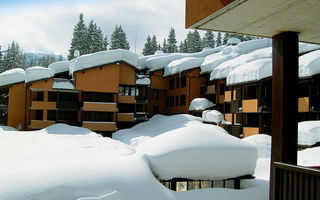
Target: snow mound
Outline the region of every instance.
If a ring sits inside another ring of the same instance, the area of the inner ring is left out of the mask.
[[[265,58],[272,58],[272,48],[270,47],[265,48],[259,49],[247,54],[241,55],[237,57],[222,63],[213,70],[210,75],[210,80],[221,79],[225,79],[231,71],[232,71],[241,65],[242,65],[255,60]]]
[[[272,41],[271,39],[265,38],[266,39],[261,39],[245,41],[238,44],[237,46],[242,54],[246,54],[258,49],[269,47],[273,46],[272,45]]]
[[[35,81],[45,79],[52,78],[54,75],[54,70],[40,66],[34,66],[36,67],[31,67],[26,69],[26,79],[25,81],[26,83]]]
[[[59,123],[47,127],[47,128],[40,130],[39,131],[39,132],[49,134],[53,134],[70,135],[84,135],[93,133],[95,133],[90,130],[86,128],[74,126],[66,125],[68,124]]]
[[[58,61],[60,62],[55,62],[49,65],[48,67],[49,69],[53,69],[55,73],[55,74],[69,71],[69,65],[73,62],[71,61]]]
[[[165,54],[162,50],[158,50],[153,54],[156,55],[164,55]]]
[[[311,146],[319,142],[320,142],[320,121],[304,121],[298,123],[298,144],[301,145]]]
[[[103,51],[95,53],[84,55],[81,56],[77,58],[70,64],[69,69],[69,73],[72,74],[75,72],[86,69],[102,65],[111,64],[111,63],[123,61],[135,67],[137,66],[138,60],[138,55],[130,51],[122,49],[117,49],[115,50]]]
[[[9,126],[0,126],[0,131],[16,131],[18,130],[14,128]]]
[[[229,38],[227,42],[228,45],[236,45],[240,43],[242,41],[240,39],[236,38],[232,38],[234,37],[230,38]]]
[[[136,84],[139,85],[150,85],[151,83],[150,78],[144,75],[138,75],[138,78],[136,80]]]
[[[55,78],[53,81],[53,85],[52,88],[55,89],[61,89],[74,90],[75,88],[71,81],[66,79],[59,79]]]
[[[196,98],[191,101],[191,102],[188,110],[191,111],[199,111],[204,110],[208,108],[210,108],[216,105],[207,99],[205,98]]]
[[[298,151],[298,165],[305,166],[320,166],[320,147],[316,147],[312,148],[309,148],[302,151]]]
[[[19,68],[15,68],[15,69],[8,70],[0,74],[0,86],[3,86],[12,84],[22,82],[24,82],[26,78],[26,73],[23,69]]]
[[[162,69],[170,63],[171,61],[185,57],[182,55],[184,54],[177,53],[176,54],[172,54],[160,56],[150,58],[146,60],[146,64],[147,68],[151,71],[155,71],[161,69]]]
[[[320,49],[320,45],[316,44],[304,43],[299,42],[299,54],[303,54],[309,52],[319,49]]]
[[[162,53],[158,54],[150,55],[146,56],[142,56],[138,58],[137,67],[139,69],[143,69],[147,68],[147,62],[146,62],[148,59],[157,57],[166,55],[165,53],[161,54]]]
[[[201,72],[202,74],[211,72],[212,71],[220,64],[226,61],[236,57],[240,55],[239,50],[237,46],[226,46],[222,51],[205,57],[205,59],[201,65]]]
[[[205,122],[213,122],[217,124],[221,123],[224,119],[224,115],[220,112],[216,110],[205,110],[204,112],[203,110],[202,116],[202,120]]]
[[[258,135],[254,135],[241,139],[246,142],[247,142],[252,145],[256,147],[258,150],[258,158],[270,158],[271,156],[271,136],[264,134],[256,134]]]
[[[232,85],[256,81],[272,76],[272,58],[265,58],[263,59],[259,59],[242,65],[237,68],[228,74],[227,79],[227,85]]]
[[[164,68],[164,73],[163,75],[164,77],[172,75],[183,72],[183,71],[200,67],[201,64],[204,60],[204,58],[189,57],[185,57],[185,58],[178,59],[171,62]]]
[[[313,75],[318,74],[320,73],[320,50],[317,50],[310,53],[308,53],[299,57],[299,77],[309,77]]]
[[[257,157],[257,149],[249,144],[244,142],[239,139],[228,134],[221,127],[205,124],[197,124],[172,130],[146,141],[136,147],[137,152],[143,153],[148,161],[154,174],[164,180],[169,180],[173,178],[184,178],[198,180],[219,180],[237,177],[254,173]]]

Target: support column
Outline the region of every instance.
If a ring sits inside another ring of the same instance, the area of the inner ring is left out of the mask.
[[[292,32],[284,32],[277,35],[273,36],[273,55],[272,96],[272,145],[270,187],[270,199],[274,199],[273,195],[275,191],[273,178],[272,163],[275,162],[284,162],[290,164],[297,165],[297,121],[298,107],[297,92],[298,70],[298,33]]]

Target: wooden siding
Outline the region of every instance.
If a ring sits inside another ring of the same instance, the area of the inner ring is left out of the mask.
[[[231,102],[232,98],[232,91],[225,91],[225,95],[223,96],[225,96],[224,101],[227,102]]]
[[[31,108],[29,109],[36,110],[55,110],[56,108],[56,102],[52,102],[40,101],[32,101],[31,104]]]
[[[90,102],[84,102],[83,105],[83,110],[86,111],[92,111],[109,112],[116,112],[117,110],[117,108],[116,103],[106,103]]]
[[[119,95],[118,98],[118,103],[125,103],[134,104],[135,102],[135,98],[136,97],[132,96]]]
[[[243,127],[243,137],[247,137],[253,135],[259,134],[259,128],[257,127]]]
[[[216,92],[215,85],[208,85],[207,88],[206,94],[215,94]]]
[[[242,112],[247,113],[254,113],[258,112],[258,99],[252,99],[250,100],[242,100]]]
[[[121,122],[133,122],[134,120],[134,113],[118,113],[117,116],[117,120]]]
[[[301,97],[303,98],[298,98],[298,112],[309,112],[309,97]]]

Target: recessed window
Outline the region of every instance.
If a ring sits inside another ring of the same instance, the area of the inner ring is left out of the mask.
[[[153,115],[160,113],[159,112],[159,106],[153,106]]]
[[[171,97],[167,97],[166,100],[166,107],[173,107],[174,105],[174,96],[169,96]]]
[[[171,79],[169,82],[169,87],[170,89],[174,89],[174,79]]]
[[[181,95],[180,98],[180,104],[181,106],[185,106],[186,104],[186,95]]]
[[[181,79],[181,88],[187,87],[186,86],[186,76],[182,76]]]
[[[176,81],[176,88],[179,88],[180,84],[180,78],[177,78]]]
[[[159,98],[159,90],[157,89],[153,89],[153,98],[154,100],[158,100]]]
[[[176,103],[175,101],[177,107],[178,105],[179,107],[179,96],[176,96]]]
[[[220,84],[220,88],[219,86],[220,92],[219,93],[220,95],[224,95],[225,91],[225,85],[224,84]]]

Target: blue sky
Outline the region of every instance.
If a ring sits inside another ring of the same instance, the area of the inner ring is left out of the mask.
[[[182,41],[188,31],[184,29],[185,23],[185,0],[89,0],[86,1],[82,0],[58,0],[54,1],[44,0],[31,0],[27,1],[19,0],[10,0],[6,1],[0,0],[0,44],[4,50],[12,40],[16,40],[24,51],[32,52],[51,53],[67,55],[71,40],[73,28],[78,21],[79,15],[82,11],[86,24],[92,19],[107,34],[109,39],[114,29],[115,25],[121,24],[125,30],[132,50],[140,54],[146,40],[148,34],[157,36],[158,42],[162,43],[163,39],[167,36],[171,27],[175,28],[178,42]]]

